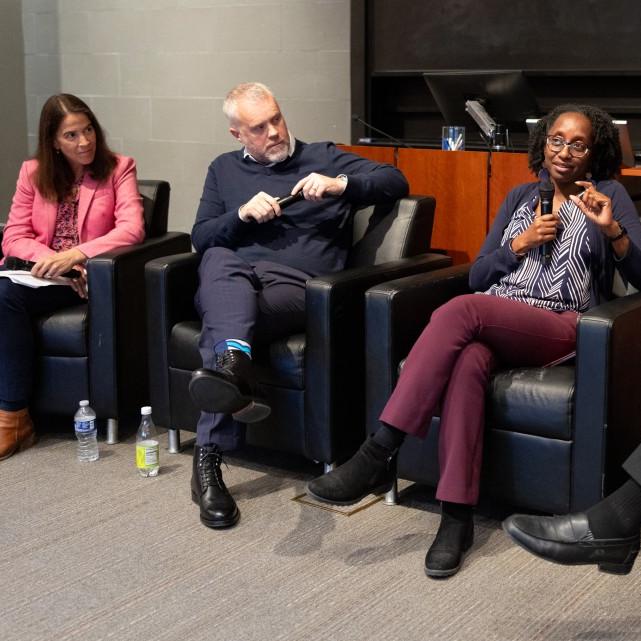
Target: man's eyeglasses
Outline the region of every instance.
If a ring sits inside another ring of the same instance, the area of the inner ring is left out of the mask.
[[[562,151],[564,147],[568,147],[569,152],[572,157],[580,158],[585,156],[589,152],[589,148],[583,141],[566,142],[563,138],[556,136],[547,136],[546,143],[549,149],[557,154]]]

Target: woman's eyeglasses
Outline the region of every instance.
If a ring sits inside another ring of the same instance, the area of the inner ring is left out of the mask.
[[[563,138],[556,136],[546,136],[546,144],[551,151],[558,153],[562,151],[564,147],[567,147],[571,156],[578,158],[584,157],[589,151],[589,147],[582,141],[566,142]]]

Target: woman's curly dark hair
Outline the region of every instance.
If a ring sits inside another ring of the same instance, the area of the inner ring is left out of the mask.
[[[590,165],[589,170],[594,180],[612,179],[620,170],[622,156],[618,132],[609,114],[599,108],[587,105],[575,104],[564,104],[556,107],[548,114],[537,122],[530,136],[528,148],[528,166],[536,174],[543,168],[546,139],[550,127],[560,115],[570,112],[583,114],[591,121],[593,141],[590,147]]]

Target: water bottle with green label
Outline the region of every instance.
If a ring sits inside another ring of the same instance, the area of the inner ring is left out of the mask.
[[[156,429],[152,419],[150,406],[141,407],[141,420],[136,437],[136,465],[141,476],[146,477],[150,477],[157,476],[159,471],[159,443]]]

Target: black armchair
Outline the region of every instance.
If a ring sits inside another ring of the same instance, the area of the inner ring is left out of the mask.
[[[305,332],[254,348],[254,359],[262,392],[272,406],[272,413],[265,421],[247,427],[247,441],[252,444],[300,454],[310,459],[330,464],[354,451],[364,436],[364,363],[363,330],[364,292],[374,284],[398,276],[450,265],[448,256],[419,253],[429,246],[433,221],[435,202],[432,197],[407,197],[392,207],[372,207],[356,212],[354,223],[354,243],[346,271],[309,280],[306,294],[307,316]],[[151,399],[157,421],[170,430],[170,451],[177,452],[180,448],[179,429],[195,430],[199,413],[190,400],[188,386],[192,371],[203,366],[197,345],[201,325],[192,301],[198,284],[197,269],[201,256],[191,253],[151,261],[146,268],[148,304],[148,331],[150,362]]]
[[[90,293],[88,302],[38,318],[35,322],[37,356],[34,391],[30,406],[35,415],[73,415],[80,399],[88,398],[100,419],[107,418],[107,442],[117,442],[119,419],[135,425],[140,406],[148,401],[148,379],[144,285],[144,263],[157,256],[187,251],[191,245],[188,233],[166,232],[167,226],[170,187],[167,181],[139,180],[138,185],[143,199],[146,240],[138,245],[119,248],[87,260],[88,282]]]
[[[641,294],[633,294],[603,304],[582,315],[578,326],[577,355],[574,362],[548,368],[516,368],[497,371],[491,379],[488,390],[482,493],[517,507],[559,514],[587,508],[621,483],[620,464],[641,440],[641,396],[637,389],[641,374]],[[469,293],[467,265],[407,277],[376,286],[366,293],[367,405],[367,432],[378,429],[378,417],[396,382],[399,366],[435,308],[458,294]],[[410,436],[401,448],[398,464],[398,477],[435,487],[439,473],[437,444],[439,420],[436,416],[425,441]]]

